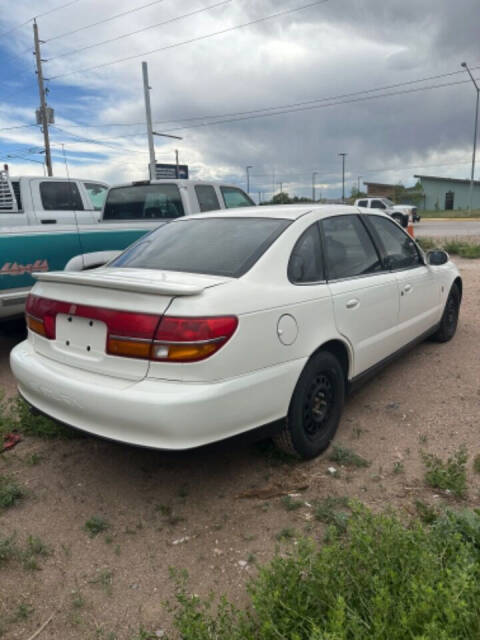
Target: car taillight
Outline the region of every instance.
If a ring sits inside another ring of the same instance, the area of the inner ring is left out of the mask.
[[[121,311],[59,301],[32,295],[27,298],[26,311],[27,326],[32,331],[50,340],[55,340],[56,317],[59,313],[103,322],[107,326],[106,352],[111,355],[169,362],[191,362],[205,359],[217,351],[231,338],[238,324],[238,320],[235,316],[213,317],[171,317]]]
[[[175,317],[163,316],[156,331],[152,351],[152,360],[172,362],[192,362],[202,360],[214,354],[231,338],[238,325],[238,318],[234,316],[210,317]]]

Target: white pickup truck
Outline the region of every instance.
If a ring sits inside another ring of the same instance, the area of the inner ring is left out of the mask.
[[[70,179],[29,177],[11,178],[5,171],[0,173],[0,319],[18,315],[22,312],[29,291],[34,282],[31,272],[68,269],[77,270],[93,268],[102,264],[116,251],[122,250],[141,236],[171,219],[179,216],[213,210],[254,205],[249,196],[236,186],[191,180],[167,180],[134,182],[109,188],[101,182]]]
[[[407,227],[410,219],[414,222],[421,220],[417,213],[417,209],[415,206],[407,205],[395,205],[392,201],[385,197],[366,197],[355,200],[354,205],[361,207],[379,209],[383,211],[394,219],[403,227]]]

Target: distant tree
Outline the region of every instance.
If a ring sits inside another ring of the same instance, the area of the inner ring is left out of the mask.
[[[312,200],[308,198],[295,196],[292,199],[287,192],[281,192],[274,195],[270,201],[263,202],[260,204],[267,205],[292,204],[297,203],[305,203],[312,202]]]

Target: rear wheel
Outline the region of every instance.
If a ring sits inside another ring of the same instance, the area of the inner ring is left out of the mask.
[[[297,457],[307,459],[315,457],[328,447],[338,427],[343,407],[345,392],[344,372],[337,358],[325,350],[314,355],[306,366],[297,383],[290,405],[285,427],[282,432],[274,437],[275,444],[284,451]]]
[[[446,342],[453,338],[457,328],[460,303],[460,293],[457,285],[453,284],[449,293],[445,307],[439,327],[435,334],[433,334],[432,339],[438,342]]]

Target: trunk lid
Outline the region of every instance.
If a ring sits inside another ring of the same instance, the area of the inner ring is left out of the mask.
[[[37,317],[44,313],[48,314],[54,338],[48,339],[30,331],[30,339],[37,352],[58,362],[93,372],[136,381],[146,376],[150,360],[113,355],[107,352],[107,340],[113,335],[122,335],[147,342],[152,340],[158,323],[176,296],[189,296],[193,299],[203,293],[205,289],[222,284],[227,278],[203,275],[140,269],[114,268],[107,267],[86,272],[51,272],[34,274],[38,281],[31,293],[41,299],[46,299],[45,303],[37,300],[37,306],[32,306],[31,315]]]

